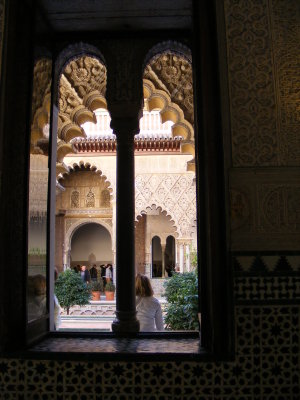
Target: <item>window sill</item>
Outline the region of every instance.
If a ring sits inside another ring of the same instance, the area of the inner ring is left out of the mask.
[[[197,332],[185,333],[172,333],[144,334],[140,333],[134,337],[117,337],[112,334],[95,335],[75,334],[63,334],[53,333],[41,340],[24,351],[8,355],[14,357],[29,359],[39,359],[83,360],[120,361],[183,361],[200,360],[207,361],[213,359],[212,355],[206,352],[200,345],[199,335]]]

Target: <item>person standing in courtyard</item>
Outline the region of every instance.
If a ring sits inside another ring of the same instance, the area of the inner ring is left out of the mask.
[[[86,266],[84,265],[82,265],[81,268],[81,272],[80,272],[82,280],[87,284],[90,283],[91,279],[91,277],[89,271],[88,271]]]
[[[164,327],[162,312],[160,303],[158,299],[153,296],[153,290],[149,279],[146,275],[138,274],[136,277],[136,302],[137,318],[140,323],[140,331],[145,332],[162,331]]]
[[[106,267],[105,275],[106,281],[107,282],[112,281],[113,279],[112,265],[111,264],[107,264]]]

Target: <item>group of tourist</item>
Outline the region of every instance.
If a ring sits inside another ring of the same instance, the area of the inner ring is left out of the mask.
[[[92,281],[96,281],[102,279],[104,286],[105,286],[108,281],[113,281],[113,269],[112,264],[102,264],[98,269],[95,263],[89,270],[86,265],[79,265],[79,264],[74,267],[73,268],[75,272],[80,273],[82,279],[85,283],[89,283]]]

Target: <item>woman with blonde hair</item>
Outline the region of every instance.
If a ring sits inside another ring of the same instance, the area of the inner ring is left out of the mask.
[[[153,295],[153,290],[149,279],[146,275],[138,274],[136,277],[136,302],[137,318],[140,323],[140,331],[148,332],[159,331],[164,329],[162,313],[161,307],[159,302]]]

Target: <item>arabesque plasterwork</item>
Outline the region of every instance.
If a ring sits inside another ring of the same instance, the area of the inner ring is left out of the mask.
[[[300,149],[299,136],[300,114],[300,53],[299,49],[300,27],[299,21],[300,7],[298,0],[272,0],[270,3],[270,16],[272,31],[274,63],[274,67],[276,84],[277,89],[276,94],[277,127],[279,135],[279,159],[280,165],[295,166],[300,164]]]
[[[185,119],[193,125],[194,119],[193,96],[192,66],[190,62],[183,57],[169,52],[165,53],[153,58],[146,67],[144,73],[144,78],[152,81],[156,88],[165,91],[170,96],[171,100],[181,108],[185,115]]]
[[[146,212],[147,208],[153,205],[159,207],[169,215],[174,222],[178,234],[178,238],[190,238],[195,229],[196,211],[196,193],[194,183],[194,174],[147,174],[136,175],[135,186],[135,196],[136,216]]]
[[[296,11],[299,7],[299,2],[295,0],[290,1],[278,0],[263,0],[259,2],[254,0],[244,0],[237,2],[225,0],[225,15],[227,30],[227,47],[231,117],[232,153],[233,166],[294,166],[300,164],[300,146],[298,138],[300,117],[300,95],[298,90],[300,83],[299,18]]]
[[[48,58],[42,58],[37,60],[34,66],[33,79],[32,104],[31,115],[31,140],[32,152],[36,148],[38,140],[46,137],[44,131],[45,126],[49,123],[50,118],[51,96],[51,89],[52,61]]]

